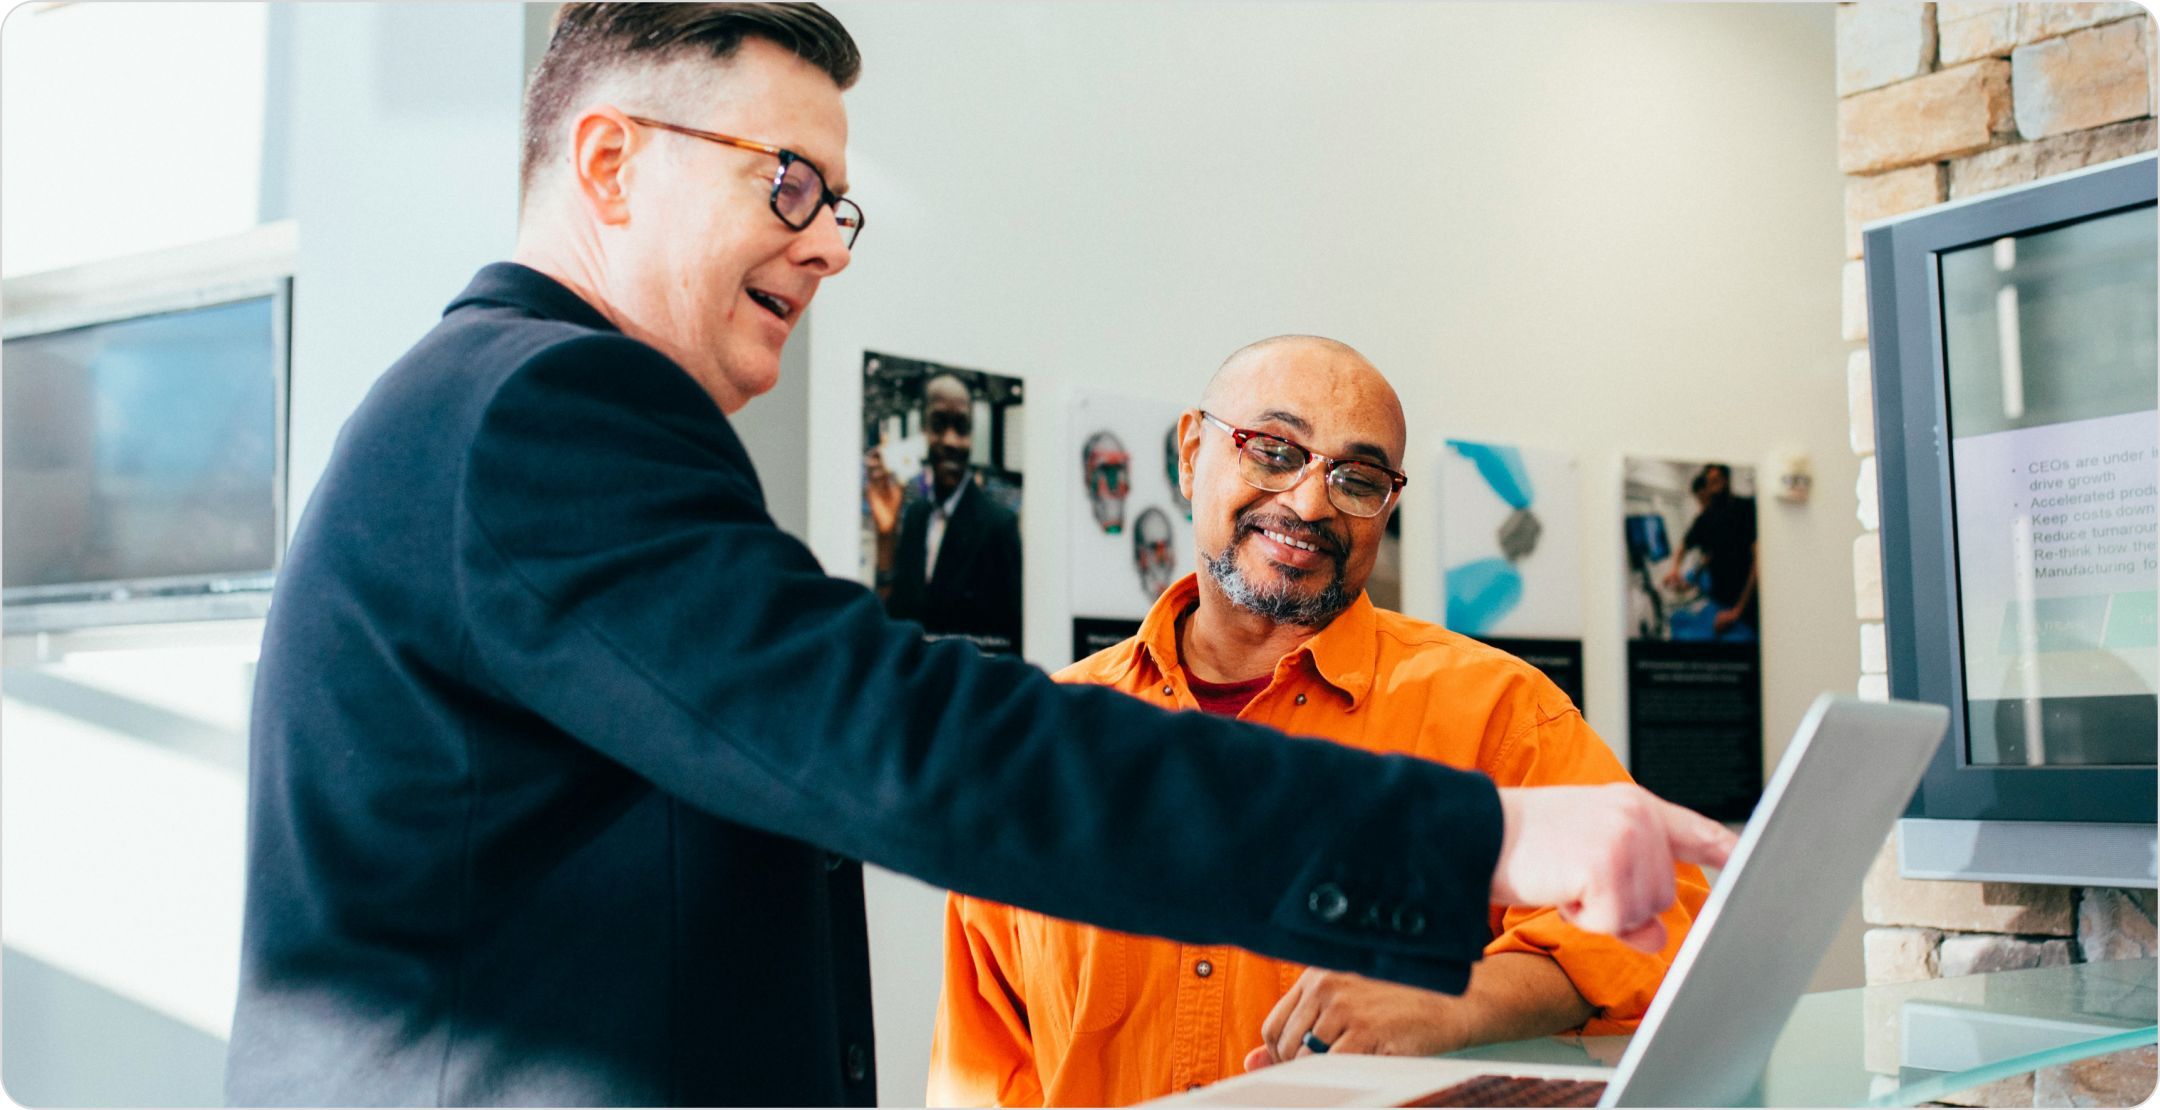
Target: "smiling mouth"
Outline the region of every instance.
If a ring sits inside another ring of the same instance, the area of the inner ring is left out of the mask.
[[[1312,543],[1296,539],[1283,533],[1263,528],[1258,530],[1265,536],[1285,546],[1314,553],[1320,553],[1322,549],[1318,546]]]
[[[784,321],[790,319],[794,311],[794,306],[786,299],[759,289],[751,288],[746,291],[750,299],[764,309]]]
[[[1240,534],[1260,534],[1288,548],[1314,553],[1339,561],[1345,556],[1344,545],[1323,529],[1313,526],[1299,530],[1301,535],[1292,533],[1281,528],[1271,527],[1261,519],[1247,517],[1239,522]],[[1274,518],[1275,523],[1291,523],[1280,518]]]

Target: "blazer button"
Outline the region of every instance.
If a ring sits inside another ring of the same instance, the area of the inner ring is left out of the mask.
[[[1393,915],[1392,926],[1395,932],[1409,936],[1420,936],[1426,927],[1426,917],[1415,908],[1404,906],[1396,909]]]
[[[1341,920],[1349,910],[1349,900],[1340,887],[1332,883],[1323,883],[1312,890],[1308,897],[1308,910],[1321,921],[1332,924]]]
[[[1211,976],[1214,970],[1211,962],[1206,959],[1200,959],[1193,968],[1197,977],[1205,979]]]
[[[827,853],[825,857],[825,869],[829,872],[838,872],[847,862],[847,858],[837,853]]]
[[[868,1074],[868,1060],[867,1053],[860,1044],[849,1044],[845,1052],[845,1062],[846,1074],[849,1081],[859,1083],[864,1081]]]

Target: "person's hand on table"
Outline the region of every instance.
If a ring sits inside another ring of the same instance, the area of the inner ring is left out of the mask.
[[[1675,862],[1722,868],[1736,842],[1737,834],[1716,821],[1659,799],[1637,785],[1620,783],[1597,786],[1503,788],[1498,791],[1506,825],[1491,885],[1491,900],[1494,904],[1555,907],[1565,921],[1588,931],[1613,935],[1639,950],[1658,952],[1666,943],[1666,930],[1658,915],[1675,903]]]
[[[1262,1045],[1250,1051],[1243,1064],[1250,1071],[1317,1051],[1305,1038],[1315,1037],[1328,1051],[1388,1055],[1431,1055],[1463,1047],[1469,1043],[1454,1014],[1461,1006],[1461,998],[1346,973],[1309,967],[1267,1016],[1261,1028]]]

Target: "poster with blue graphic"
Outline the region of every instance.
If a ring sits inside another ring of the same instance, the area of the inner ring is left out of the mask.
[[[1762,601],[1754,469],[1715,461],[1632,458],[1625,460],[1622,517],[1628,656],[1630,772],[1640,784],[1663,797],[1723,821],[1745,820],[1752,813],[1763,785],[1760,640]]]
[[[1582,661],[1583,611],[1577,463],[1570,454],[1513,445],[1450,439],[1439,457],[1440,523],[1446,626],[1518,656],[1538,667],[1580,706],[1583,700]]]

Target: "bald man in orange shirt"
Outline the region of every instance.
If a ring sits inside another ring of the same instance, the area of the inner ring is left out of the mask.
[[[1563,693],[1530,665],[1451,631],[1375,608],[1362,591],[1404,479],[1405,419],[1392,387],[1355,349],[1329,339],[1286,335],[1235,352],[1179,424],[1180,486],[1192,503],[1200,568],[1159,597],[1137,636],[1065,669],[1059,680],[1109,685],[1151,702],[1270,723],[1287,733],[1480,770],[1501,786],[1625,783],[1629,776]],[[1568,907],[1491,909],[1492,940],[1460,996],[1271,960],[1242,950],[1125,935],[955,894],[948,899],[945,972],[927,1097],[929,1105],[1128,1105],[1314,1051],[1419,1055],[1576,1029],[1592,1034],[1630,1032],[1641,1017],[1708,890],[1699,868],[1677,866],[1677,901],[1643,934],[1624,941],[1573,928]],[[1416,936],[1426,924],[1412,907],[1351,903],[1312,910],[1341,913],[1380,935]]]

